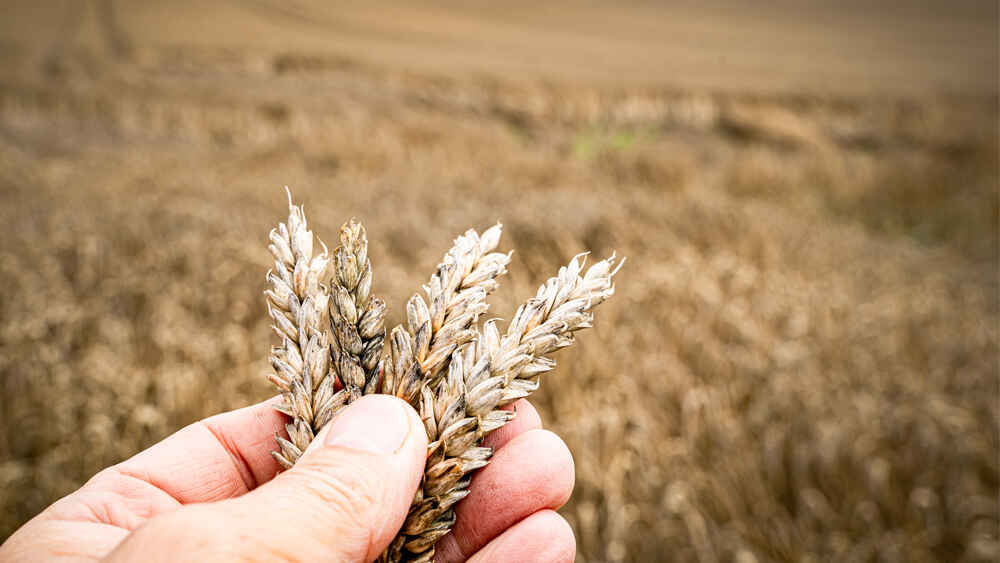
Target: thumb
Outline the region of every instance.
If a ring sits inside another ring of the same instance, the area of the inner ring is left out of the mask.
[[[375,559],[389,544],[403,523],[423,474],[427,444],[424,427],[417,413],[404,401],[388,395],[374,395],[359,399],[323,429],[294,467],[267,484],[232,502],[236,510],[260,519],[255,526],[266,525],[271,548],[293,555],[293,559],[367,561]]]
[[[322,430],[294,467],[262,486],[239,498],[182,509],[173,520],[189,532],[190,538],[178,537],[175,531],[147,540],[160,542],[166,538],[173,544],[161,547],[175,551],[178,542],[194,546],[182,556],[194,559],[269,559],[349,561],[372,561],[388,546],[403,523],[423,473],[427,443],[424,427],[417,413],[404,401],[388,395],[365,396],[352,404]]]

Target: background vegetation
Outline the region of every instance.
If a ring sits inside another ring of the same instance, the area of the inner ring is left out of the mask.
[[[0,50],[0,538],[92,475],[200,417],[265,399],[272,394],[262,375],[270,339],[263,300],[267,232],[285,213],[283,185],[291,186],[319,236],[333,244],[340,224],[354,215],[368,226],[376,290],[387,297],[392,325],[402,318],[401,304],[428,276],[455,234],[503,220],[506,247],[518,250],[493,310],[506,313],[570,256],[586,249],[629,256],[614,300],[600,309],[598,325],[547,379],[537,400],[546,423],[566,439],[577,461],[577,489],[563,512],[577,531],[580,561],[996,560],[998,556],[998,269],[997,18],[995,2],[950,3],[948,11],[920,2],[751,4],[742,2],[597,4],[457,3],[258,3],[169,2],[127,8],[107,2],[41,2],[1,8]]]

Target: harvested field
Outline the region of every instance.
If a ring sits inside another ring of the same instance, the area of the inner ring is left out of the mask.
[[[580,561],[869,561],[992,561],[1000,557],[1000,375],[997,9],[994,2],[963,2],[940,14],[934,3],[907,2],[789,5],[758,10],[747,2],[625,3],[616,11],[588,2],[538,10],[519,2],[502,12],[488,3],[371,3],[334,9],[318,2],[150,3],[143,9],[108,2],[36,3],[0,8],[0,426],[0,538],[95,473],[203,416],[265,399],[273,393],[263,376],[270,339],[263,297],[267,232],[285,213],[284,184],[292,187],[317,235],[332,244],[343,221],[355,216],[367,225],[377,290],[389,302],[388,326],[402,321],[404,300],[428,278],[452,238],[471,226],[505,225],[503,248],[517,249],[491,310],[506,313],[582,249],[630,257],[617,280],[618,293],[534,398],[547,425],[564,437],[576,459],[577,488],[562,513],[576,529]]]

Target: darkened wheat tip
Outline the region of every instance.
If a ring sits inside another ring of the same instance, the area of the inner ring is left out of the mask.
[[[292,466],[321,428],[354,400],[371,393],[393,394],[411,403],[422,416],[429,442],[425,472],[402,529],[378,561],[432,561],[435,543],[455,526],[454,506],[468,495],[472,472],[488,464],[493,450],[482,445],[485,436],[509,422],[515,415],[502,407],[537,390],[540,376],[555,367],[552,353],[573,343],[575,331],[591,327],[595,308],[614,294],[613,278],[621,266],[613,256],[585,268],[585,255],[575,256],[518,308],[503,333],[494,319],[478,324],[488,307],[485,299],[498,285],[498,278],[507,272],[511,253],[496,252],[502,229],[500,223],[480,233],[472,229],[457,237],[426,285],[406,303],[406,325],[398,325],[386,337],[384,323],[386,304],[372,294],[373,275],[366,229],[353,219],[341,227],[340,243],[331,256],[324,244],[318,253],[302,207],[293,206],[289,193],[289,219],[271,231],[269,248],[276,265],[267,275],[266,304],[280,343],[271,349],[269,378],[281,391],[283,400],[278,409],[292,419],[286,426],[289,440],[276,435],[279,451],[272,453],[285,469]]]
[[[331,280],[330,321],[332,337],[330,341],[331,359],[339,381],[348,394],[350,403],[363,395],[377,392],[381,381],[381,362],[385,337],[384,322],[386,307],[384,301],[371,294],[373,277],[371,264],[368,255],[368,244],[365,227],[352,219],[341,228],[341,246],[334,251],[334,273]]]

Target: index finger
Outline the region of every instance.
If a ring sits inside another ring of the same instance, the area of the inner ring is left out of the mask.
[[[274,409],[279,397],[255,405],[213,416],[185,427],[150,448],[115,466],[115,470],[126,475],[143,480],[162,490],[183,504],[214,501],[240,496],[273,478],[281,468],[270,452],[275,449],[274,433],[287,437],[284,427],[288,417]]]

